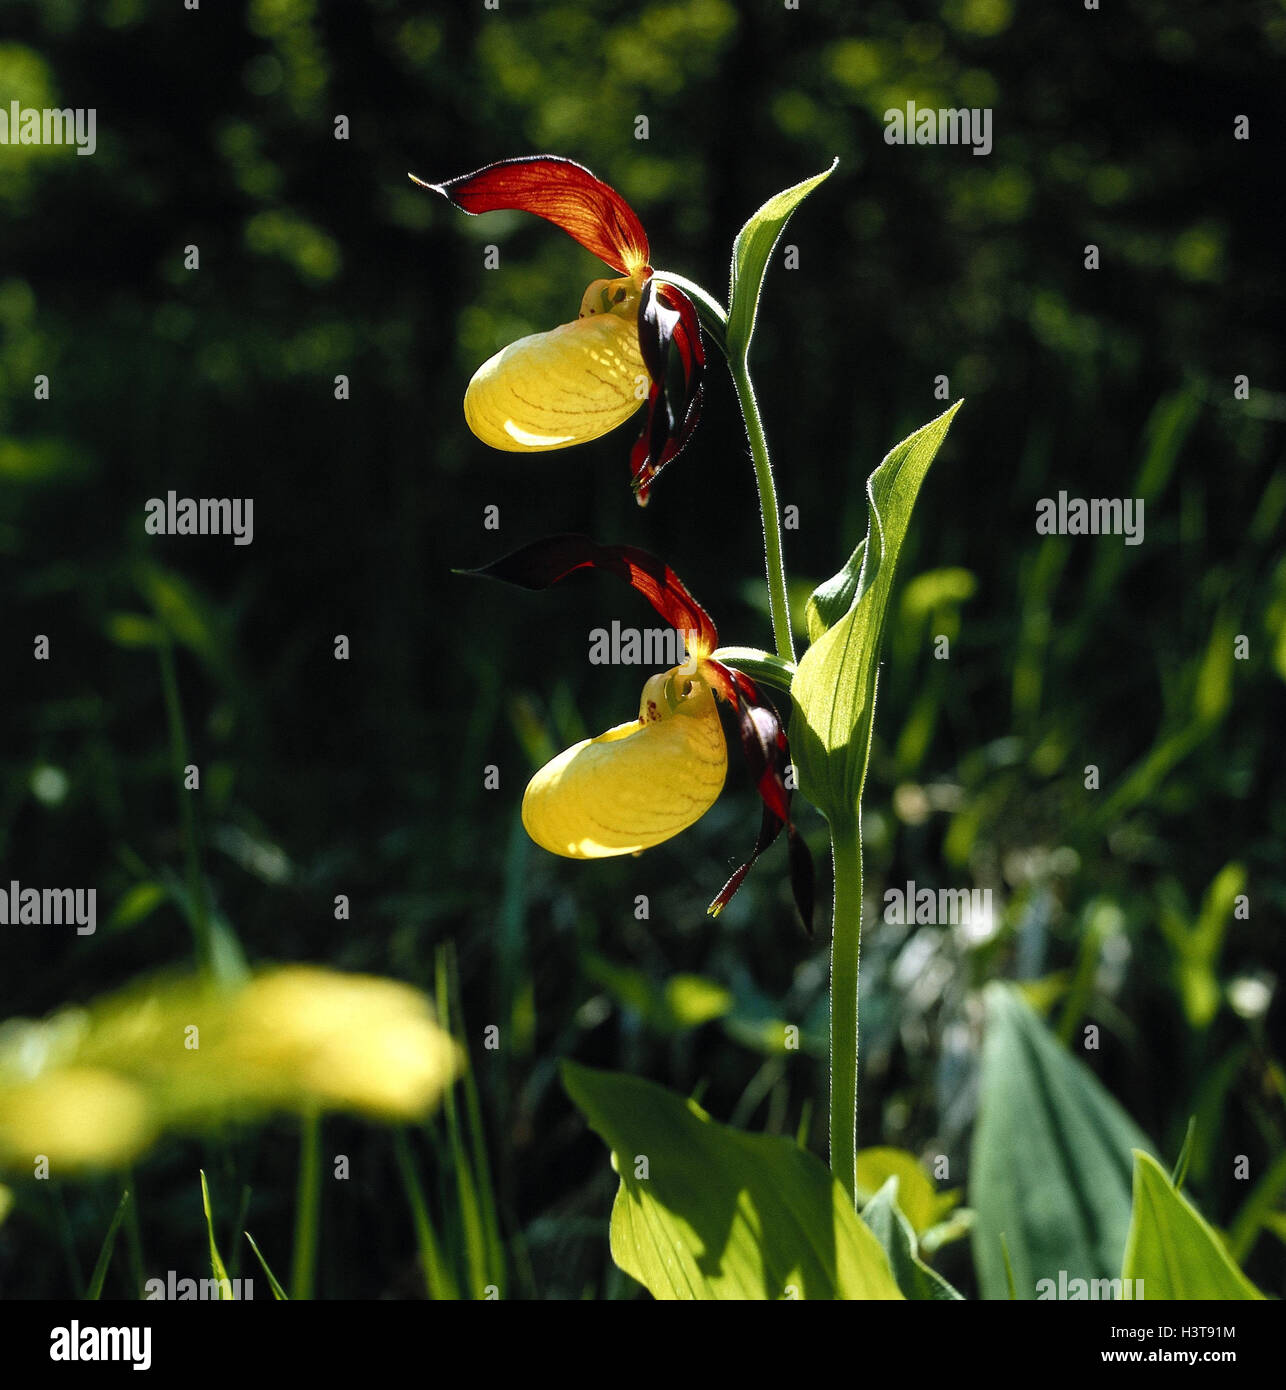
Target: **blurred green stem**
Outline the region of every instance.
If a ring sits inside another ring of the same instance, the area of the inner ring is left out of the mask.
[[[296,1217],[290,1298],[294,1300],[308,1300],[313,1297],[320,1216],[321,1182],[320,1178],[321,1158],[320,1116],[315,1113],[304,1117],[301,1128],[301,1146],[297,1193]]]
[[[197,966],[201,974],[209,975],[214,965],[209,919],[207,914],[195,811],[191,792],[182,785],[189,759],[187,738],[178,688],[172,645],[167,637],[158,648],[162,677],[163,690],[182,821],[189,901],[189,919],[193,932]]]
[[[140,1223],[138,1193],[133,1171],[126,1167],[121,1176],[123,1188],[133,1193],[133,1200],[128,1203],[125,1214],[125,1229],[132,1281],[138,1298],[143,1297],[145,1282],[145,1266]]]
[[[830,1011],[830,1164],[833,1173],[856,1206],[859,952],[861,927],[863,867],[859,822],[831,826],[834,864],[834,899]]]
[[[780,519],[770,457],[753,387],[745,358],[733,356],[729,363],[744,419],[751,449],[760,501],[765,548],[771,619],[777,653],[780,658],[793,664],[795,660],[781,542]]]

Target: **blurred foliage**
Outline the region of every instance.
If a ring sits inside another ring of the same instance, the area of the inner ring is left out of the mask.
[[[869,906],[862,980],[862,1143],[950,1157],[950,1187],[968,1187],[985,981],[1015,978],[1065,1042],[1093,1021],[1103,1045],[1084,1059],[1168,1161],[1197,1116],[1187,1186],[1269,1292],[1286,1287],[1282,1033],[1286,627],[1280,228],[1265,207],[1283,158],[1284,89],[1264,76],[1286,54],[1286,12],[1270,0],[1185,9],[1137,0],[1097,13],[992,0],[734,5],[725,0],[502,0],[502,4],[210,0],[196,13],[159,0],[5,0],[0,93],[28,105],[95,106],[97,153],[0,145],[0,554],[5,582],[0,864],[23,884],[96,886],[100,930],[0,926],[0,1018],[41,1015],[190,958],[189,927],[205,913],[227,959],[304,960],[431,984],[436,944],[452,941],[515,1294],[633,1297],[603,1240],[616,1179],[557,1082],[567,1056],[694,1091],[714,1118],[823,1145],[827,950],[794,929],[779,846],[715,924],[702,910],[752,842],[759,811],[744,776],[695,829],[637,860],[568,865],[530,847],[517,820],[521,788],[536,761],[633,710],[646,672],[590,667],[584,643],[592,627],[644,621],[630,596],[589,580],[547,595],[504,595],[451,573],[554,530],[649,546],[675,565],[733,643],[768,645],[754,488],[730,384],[712,371],[701,431],[640,512],[626,486],[632,425],[589,446],[533,459],[490,453],[466,433],[459,400],[476,364],[512,338],[571,318],[598,263],[535,218],[468,218],[408,183],[542,150],[581,159],[632,201],[661,264],[724,294],[731,236],[763,198],[840,159],[788,231],[800,268],[771,265],[752,353],[783,504],[800,509],[785,551],[800,596],[839,566],[866,527],[862,481],[892,444],[938,411],[935,377],[966,398],[906,540],[882,673],[865,822]],[[277,1122],[160,1147],[135,1173],[123,1236],[136,1269],[198,1272],[207,1249],[192,1177],[203,1166],[234,1277],[241,1209],[275,1268],[290,1240],[298,1136]],[[435,1266],[432,1230],[389,1196],[407,1170],[387,1132],[327,1119],[324,1151],[350,1155],[351,1181],[323,1184],[319,1295],[417,1295]],[[29,1298],[83,1287],[123,1189],[108,1180],[18,1184],[0,1239],[0,1294]],[[255,498],[255,543],[144,535],[144,504],[168,492]],[[884,144],[882,113],[904,103],[995,107],[994,152]],[[1058,493],[1145,498],[1146,542],[1035,535],[1035,502]],[[969,928],[885,926],[876,915],[885,885],[990,887],[994,914]],[[426,1181],[452,1251],[487,1248],[448,1136],[431,1131]],[[936,1261],[953,1285],[977,1294],[965,1241]],[[175,762],[201,766],[201,792],[183,792]],[[805,811],[803,830],[821,856],[825,826]],[[124,1264],[107,1271],[106,1296],[127,1292]],[[1249,916],[1226,911],[1243,884]]]

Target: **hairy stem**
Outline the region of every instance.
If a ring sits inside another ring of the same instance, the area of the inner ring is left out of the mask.
[[[753,459],[761,509],[771,618],[777,654],[783,661],[795,661],[781,542],[780,519],[770,457],[753,387],[744,357],[733,358],[729,364],[745,422]]]
[[[858,1001],[863,869],[859,823],[855,819],[852,823],[832,825],[834,868],[834,900],[830,1008],[830,1164],[833,1173],[856,1205],[856,1138],[858,1059]]]

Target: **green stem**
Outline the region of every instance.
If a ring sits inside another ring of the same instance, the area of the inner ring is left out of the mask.
[[[188,746],[171,643],[168,638],[159,645],[163,690],[183,831],[189,901],[189,920],[193,932],[197,965],[202,975],[209,975],[213,966],[213,951],[204,890],[200,845],[192,793],[183,787],[184,771],[189,762]]]
[[[834,864],[834,900],[830,1011],[830,1164],[833,1173],[856,1205],[858,1038],[858,1001],[863,869],[859,822],[831,826]]]
[[[744,357],[731,359],[729,365],[745,422],[753,459],[761,509],[771,616],[777,654],[785,661],[795,662],[781,541],[780,519],[770,458],[751,378]]]
[[[301,1148],[297,1192],[296,1216],[290,1297],[295,1300],[308,1300],[313,1297],[320,1218],[321,1176],[321,1137],[319,1116],[315,1113],[304,1118],[301,1128]]]
[[[139,1212],[139,1198],[133,1171],[127,1168],[122,1172],[122,1186],[133,1194],[133,1199],[128,1204],[125,1215],[125,1229],[132,1281],[135,1291],[135,1297],[142,1298],[145,1284],[145,1269]]]

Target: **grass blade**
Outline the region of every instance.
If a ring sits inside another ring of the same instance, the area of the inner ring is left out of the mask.
[[[111,1260],[117,1235],[129,1205],[131,1196],[130,1190],[126,1188],[123,1193],[107,1231],[85,1296],[89,1300],[95,1301],[99,1300]]]
[[[303,1119],[301,1130],[301,1152],[297,1191],[295,1237],[292,1264],[291,1297],[296,1300],[312,1299],[314,1291],[320,1218],[321,1184],[321,1134],[320,1117],[314,1114]]]
[[[243,1231],[245,1238],[249,1243],[267,1278],[275,1300],[280,1301],[289,1301],[289,1297],[271,1270],[257,1244],[248,1231]]]
[[[231,1284],[228,1278],[227,1271],[217,1246],[207,1179],[204,1170],[200,1170],[202,1201],[209,1243],[211,1266],[213,1276],[218,1282],[219,1301],[228,1301],[232,1299]]]
[[[487,1285],[496,1282],[489,1269],[488,1243],[476,1176],[465,1147],[455,1100],[455,1090],[453,1086],[445,1092],[444,1106],[464,1240],[469,1296],[481,1298]],[[456,1031],[452,1017],[447,958],[445,951],[439,951],[436,963],[436,992],[439,1023],[455,1035]]]
[[[456,1300],[459,1296],[458,1287],[442,1253],[441,1247],[435,1235],[422,1188],[416,1173],[410,1148],[404,1131],[399,1129],[394,1136],[396,1158],[410,1205],[429,1298],[435,1300]]]

